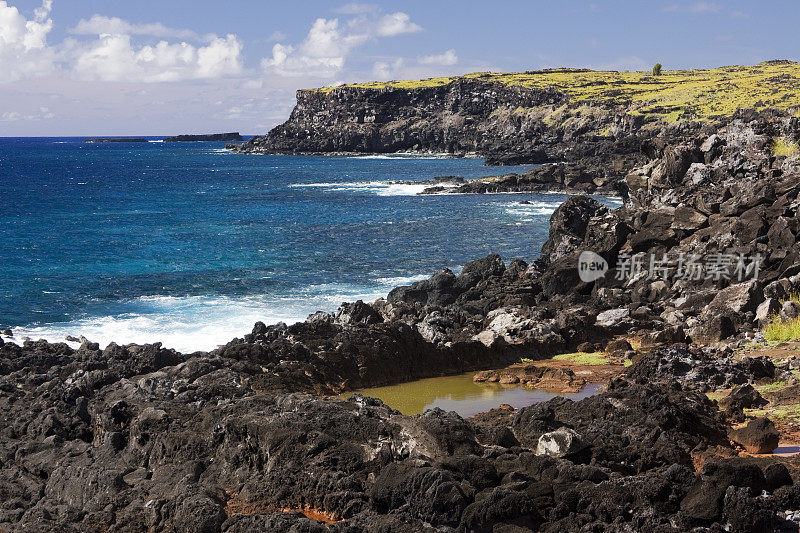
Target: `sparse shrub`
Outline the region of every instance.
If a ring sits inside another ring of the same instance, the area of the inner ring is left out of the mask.
[[[766,326],[763,331],[766,342],[787,342],[800,340],[800,317],[789,320],[782,320],[779,315],[774,315]],[[791,301],[800,302],[800,293],[795,293],[791,294],[788,300],[782,300],[781,304],[787,301]],[[797,151],[797,145],[795,142],[795,154]]]
[[[652,71],[653,76],[660,76],[662,72],[662,67],[661,63],[656,63],[653,68]]]
[[[773,155],[790,157],[800,153],[800,147],[797,143],[786,137],[780,137],[772,139],[772,151]]]

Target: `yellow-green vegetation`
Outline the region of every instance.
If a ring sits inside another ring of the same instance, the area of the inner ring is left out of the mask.
[[[773,316],[764,329],[764,337],[767,342],[787,342],[800,340],[800,317],[788,320],[784,320],[778,316]],[[788,301],[792,301],[800,303],[800,293],[794,293],[786,300],[782,300],[781,303]]]
[[[718,401],[726,397],[727,397],[730,392],[731,391],[723,390],[725,391],[720,391],[706,392],[705,395],[710,399],[716,401]]]
[[[534,362],[534,360],[530,358],[521,358],[519,362],[522,364],[530,364]]]
[[[623,366],[626,368],[627,368],[633,365],[633,361],[629,359],[627,359],[623,362]]]
[[[776,381],[771,383],[760,385],[755,386],[755,389],[762,395],[767,393],[776,392],[783,389],[787,387],[788,385],[786,381]]]
[[[778,319],[769,323],[764,330],[764,335],[768,342],[787,342],[796,340],[800,340],[800,318],[796,318],[791,320],[786,321],[779,318]]]
[[[772,151],[773,155],[790,157],[800,153],[800,145],[792,140],[785,137],[777,137],[772,140]]]
[[[773,108],[795,112],[800,108],[800,63],[785,61],[771,61],[752,66],[730,66],[711,69],[663,70],[655,77],[652,71],[595,71],[579,69],[558,69],[512,73],[495,73],[483,72],[468,74],[461,78],[477,79],[537,89],[552,89],[567,94],[572,108],[585,104],[595,107],[626,105],[628,114],[653,116],[657,121],[670,123],[683,120],[707,121],[732,115],[736,110],[745,108],[758,110]],[[459,77],[440,77],[418,80],[361,83],[344,86],[374,89],[411,89],[440,86],[456,81]],[[325,92],[333,91],[339,87],[327,87],[318,90]]]
[[[605,365],[610,363],[607,358],[603,353],[599,352],[587,353],[576,352],[574,353],[562,354],[554,356],[551,360],[560,361],[568,361],[577,365]]]
[[[800,418],[800,404],[792,404],[790,405],[783,405],[765,409],[744,409],[745,414],[752,417],[767,417],[774,420],[792,420]]]

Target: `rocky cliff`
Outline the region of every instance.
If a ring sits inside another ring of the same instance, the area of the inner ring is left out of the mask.
[[[271,130],[266,136],[259,137],[232,149],[247,153],[368,153],[431,152],[458,155],[475,154],[487,157],[494,163],[532,162],[537,163],[577,159],[599,155],[623,157],[638,151],[638,145],[619,150],[625,144],[597,134],[602,130],[614,131],[623,137],[637,130],[642,120],[625,117],[622,108],[597,110],[581,115],[581,111],[564,114],[563,121],[557,128],[547,122],[547,110],[568,109],[570,96],[554,87],[534,88],[509,85],[487,79],[458,78],[445,85],[404,88],[387,87],[379,90],[365,87],[347,86],[331,90],[302,90],[297,92],[297,104],[287,122]]]
[[[800,83],[800,65],[786,61],[772,61],[749,67],[725,67],[707,70],[667,71],[656,77],[644,72],[599,72],[575,69],[564,69],[508,74],[477,73],[459,77],[382,83],[369,83],[298,91],[296,106],[288,121],[264,135],[230,148],[242,153],[386,153],[406,151],[447,153],[457,155],[472,153],[487,157],[489,163],[517,163],[573,162],[597,175],[621,175],[647,159],[641,152],[643,141],[654,138],[674,142],[704,129],[714,131],[742,109],[761,111],[771,109],[786,114],[793,114]]]

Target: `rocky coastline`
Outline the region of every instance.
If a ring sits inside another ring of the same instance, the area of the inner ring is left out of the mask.
[[[616,190],[626,202],[613,211],[586,195],[572,196],[555,211],[541,257],[532,263],[492,255],[466,264],[459,274],[444,269],[428,279],[397,288],[378,301],[345,303],[334,313],[318,312],[297,325],[256,323],[251,333],[208,353],[182,354],[156,344],[103,347],[85,340],[79,349],[40,341],[0,344],[0,403],[7,421],[0,428],[0,531],[527,531],[797,531],[800,520],[800,458],[771,454],[791,433],[759,409],[796,400],[798,381],[790,358],[777,358],[752,347],[764,340],[763,327],[777,316],[798,317],[791,298],[800,291],[800,156],[775,154],[775,138],[800,139],[800,121],[781,112],[740,112],[721,124],[684,127],[680,135],[637,139],[635,155],[624,140],[587,148],[598,161],[616,153],[625,164],[606,161],[603,177],[573,179],[568,163],[537,168],[529,178],[505,177],[497,187],[529,187],[538,180],[586,192]],[[438,409],[407,417],[374,399],[355,395],[346,402],[330,396],[366,387],[475,370],[490,370],[587,349],[612,352],[626,368],[600,394],[575,402],[561,398],[517,410],[497,409],[468,420]],[[529,98],[531,105],[560,101],[558,92],[487,93],[485,85],[465,83],[453,105],[488,106],[492,99]],[[286,124],[244,151],[313,148]],[[364,148],[409,149],[409,131],[439,139],[423,126],[363,140]],[[497,144],[497,152],[516,154],[538,149],[541,137],[512,141],[513,134]],[[586,251],[608,270],[585,279],[578,268]],[[339,149],[358,138],[359,129],[330,139],[323,148]],[[437,140],[447,151],[476,149],[463,138]],[[530,152],[525,160],[541,162],[564,156],[556,142],[546,157]],[[321,95],[309,93],[297,104],[291,124]],[[444,177],[430,187],[471,185]],[[453,98],[448,87],[432,90],[439,98]]]

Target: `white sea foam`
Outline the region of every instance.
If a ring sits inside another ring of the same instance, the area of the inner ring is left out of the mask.
[[[66,337],[84,337],[105,347],[112,341],[120,344],[161,342],[163,346],[187,353],[199,350],[211,350],[251,331],[254,323],[260,321],[269,324],[284,322],[290,324],[304,320],[308,315],[317,311],[333,312],[344,302],[364,301],[371,302],[386,295],[395,286],[408,284],[428,277],[427,275],[376,278],[368,288],[334,283],[311,285],[300,291],[281,297],[251,296],[238,298],[221,296],[148,296],[120,302],[123,312],[105,316],[89,316],[71,321],[13,328],[14,336],[4,341],[21,343],[24,338],[43,339],[53,342],[67,342]],[[80,343],[68,342],[74,348]]]
[[[147,142],[154,143],[162,143],[165,141],[162,139],[160,140],[150,140]]]
[[[398,286],[409,285],[417,281],[428,279],[431,276],[422,274],[424,275],[409,276],[391,277],[378,278],[377,280],[381,285],[386,286],[393,288]]]
[[[444,159],[455,158],[456,156],[446,153],[393,153],[391,154],[371,154],[346,156],[353,159]]]
[[[522,222],[529,222],[533,220],[531,217],[538,216],[549,215],[553,213],[561,203],[559,202],[535,202],[526,203],[514,202],[509,204],[505,204],[505,212],[516,217],[523,217]]]
[[[356,192],[371,193],[380,196],[413,196],[422,192],[430,184],[418,183],[399,183],[387,181],[373,181],[369,182],[353,182],[331,183],[327,182],[317,183],[302,183],[289,185],[289,187],[298,188],[322,188],[329,192]]]

